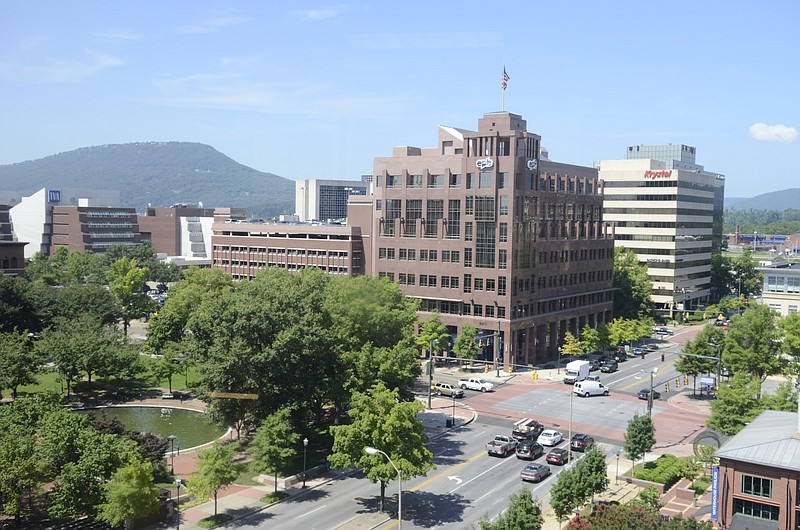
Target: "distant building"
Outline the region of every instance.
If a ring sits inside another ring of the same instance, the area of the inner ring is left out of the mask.
[[[214,221],[215,213],[215,208],[204,208],[198,205],[176,204],[168,208],[158,208],[148,207],[146,213],[138,216],[138,223],[142,242],[150,244],[156,253],[162,253],[168,256],[178,256],[210,259],[211,255],[212,226]]]
[[[314,221],[329,222],[339,220],[345,220],[347,216],[347,203],[350,196],[355,195],[366,195],[369,191],[370,187],[368,182],[363,181],[311,179],[305,179],[296,181],[296,214],[301,222]]]
[[[352,276],[364,273],[363,247],[360,227],[354,226],[301,223],[245,222],[218,222],[213,225],[212,247],[212,267],[222,269],[238,280],[251,279],[262,269],[272,266],[291,271],[296,271],[309,267],[316,267],[329,274]]]
[[[0,204],[0,274],[19,276],[24,276],[25,257],[24,256],[24,248],[27,243],[14,240],[10,220],[10,206],[6,205]]]
[[[14,236],[17,241],[28,243],[25,247],[25,258],[32,258],[38,251],[50,256],[54,228],[53,223],[53,212],[55,207],[76,207],[80,205],[84,207],[119,207],[119,192],[104,190],[76,189],[67,188],[62,189],[44,188],[28,197],[23,197],[10,210],[10,219]],[[59,227],[59,234],[64,235],[65,227]]]
[[[613,225],[615,245],[633,251],[648,268],[648,273],[653,285],[652,300],[664,311],[688,309],[708,302],[711,294],[711,255],[720,251],[722,240],[722,218],[724,203],[724,176],[706,170],[695,162],[695,148],[689,145],[630,146],[626,160],[604,160],[599,163],[599,177],[604,183],[604,218],[606,223]]]
[[[81,200],[78,206],[53,206],[52,211],[52,231],[49,255],[53,255],[59,247],[63,247],[80,252],[90,251],[99,254],[105,253],[110,246],[119,245],[133,246],[141,244],[141,235],[139,231],[138,218],[134,208],[94,206],[90,205],[90,201]]]
[[[757,267],[755,269],[763,274],[763,281],[761,297],[761,303],[766,305],[783,316],[798,312],[800,305],[800,263],[775,262],[771,264]]]
[[[712,473],[717,474],[716,487],[712,484],[712,498],[717,498],[717,505],[712,507],[712,518],[717,508],[716,527],[731,530],[794,530],[800,527],[800,430],[798,426],[798,413],[768,410],[763,412],[730,440],[723,444],[715,454],[719,459],[719,468]]]

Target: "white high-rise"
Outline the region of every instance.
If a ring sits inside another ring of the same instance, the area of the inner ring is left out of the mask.
[[[724,202],[724,175],[707,171],[695,162],[695,148],[689,145],[628,146],[627,160],[604,160],[599,163],[599,177],[604,183],[604,220],[615,228],[615,246],[621,246],[636,253],[640,261],[647,264],[649,277],[653,283],[652,299],[660,309],[689,309],[708,302],[711,294],[711,255],[719,251],[722,235],[722,217]]]

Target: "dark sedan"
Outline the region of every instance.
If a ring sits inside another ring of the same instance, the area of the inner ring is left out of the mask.
[[[650,391],[649,389],[641,389],[638,393],[637,395],[639,399],[644,400],[648,400]],[[660,399],[661,395],[658,391],[653,390],[653,394],[652,399],[657,400],[655,399]]]
[[[517,444],[516,455],[518,459],[528,459],[533,460],[540,457],[544,452],[543,446],[535,442],[529,441],[523,441]]]
[[[600,371],[604,373],[612,373],[618,370],[618,364],[614,361],[608,360],[601,366]]]
[[[567,463],[569,459],[569,454],[568,450],[560,448],[555,448],[548,453],[546,457],[546,462],[557,465],[563,465]]]
[[[585,434],[574,434],[571,440],[571,448],[575,451],[585,452],[593,446],[595,442],[592,436]]]
[[[549,466],[542,464],[529,464],[521,471],[520,476],[523,481],[539,482],[551,474],[551,471]]]

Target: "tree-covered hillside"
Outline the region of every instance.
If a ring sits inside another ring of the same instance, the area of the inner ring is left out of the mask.
[[[35,160],[0,166],[0,186],[5,191],[18,191],[23,195],[28,195],[42,188],[84,188],[119,190],[122,205],[142,211],[150,204],[155,207],[169,206],[176,203],[202,203],[207,207],[245,207],[250,216],[267,217],[294,212],[294,181],[273,174],[261,172],[240,164],[207,145],[187,142],[149,142],[88,147]]]

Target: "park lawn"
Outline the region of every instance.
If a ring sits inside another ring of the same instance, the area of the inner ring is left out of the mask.
[[[34,394],[43,392],[49,390],[54,390],[62,393],[66,393],[66,382],[62,380],[56,370],[49,368],[35,376],[37,381],[35,384],[20,386],[18,389],[18,395],[27,394]],[[3,389],[2,394],[3,398],[12,396],[12,391],[9,389]]]

